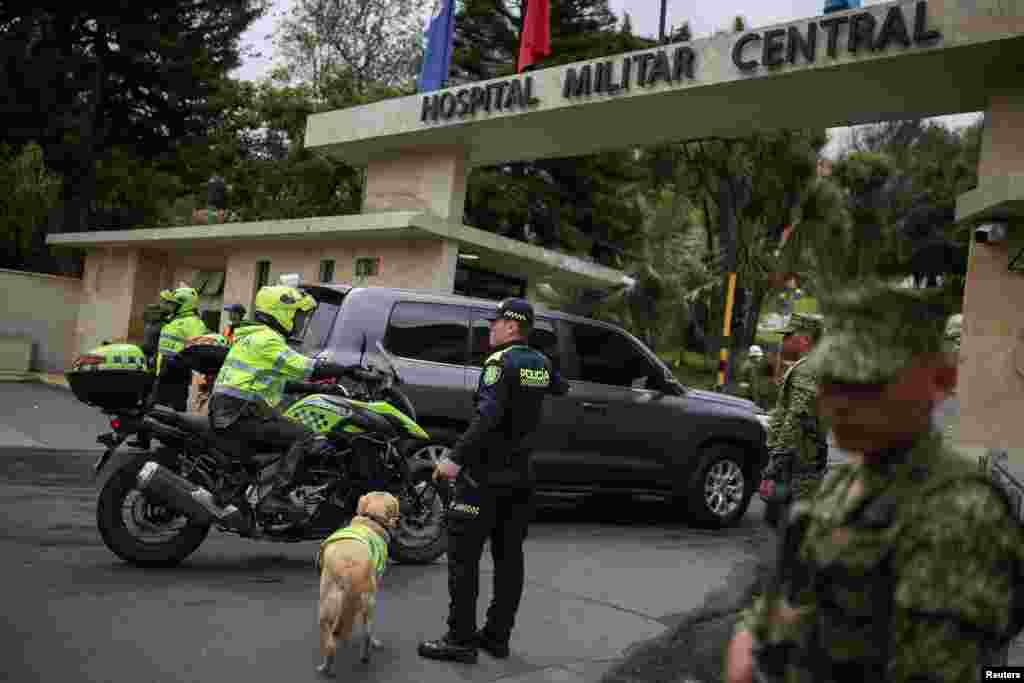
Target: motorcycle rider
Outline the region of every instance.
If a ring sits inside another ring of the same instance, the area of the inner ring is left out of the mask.
[[[278,463],[271,490],[259,505],[259,511],[283,516],[293,522],[305,519],[305,510],[293,502],[288,494],[303,456],[329,447],[325,437],[317,436],[309,428],[284,416],[277,407],[282,400],[286,381],[303,381],[343,375],[347,368],[324,359],[314,359],[291,350],[285,341],[291,336],[300,336],[317,305],[314,298],[293,287],[279,285],[262,287],[257,294],[254,306],[254,322],[236,329],[235,340],[216,379],[209,406],[210,424],[218,436],[247,443],[263,443],[288,451]]]
[[[157,403],[168,406],[178,411],[186,411],[188,394],[192,379],[190,370],[181,367],[176,363],[178,355],[192,338],[209,334],[209,330],[197,314],[198,294],[195,289],[185,286],[172,290],[165,290],[160,293],[160,298],[166,314],[167,321],[161,330],[156,368],[156,373],[160,380],[157,398]]]
[[[197,313],[198,293],[194,289],[183,284],[176,289],[160,291],[160,300],[164,321],[160,329],[155,368],[158,383],[154,388],[154,402],[181,412],[187,411],[189,391],[192,381],[192,371],[176,363],[178,355],[192,338],[207,335],[209,331]],[[150,436],[141,431],[129,445],[148,450],[150,443]]]

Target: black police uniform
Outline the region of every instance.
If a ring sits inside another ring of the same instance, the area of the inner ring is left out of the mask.
[[[525,439],[536,430],[541,419],[543,400],[547,394],[565,395],[570,388],[545,355],[519,340],[497,347],[485,363],[475,397],[476,417],[449,457],[461,467],[448,517],[449,599],[448,634],[440,640],[421,643],[420,654],[430,658],[474,662],[477,646],[499,657],[508,656],[508,643],[521,598],[524,581],[523,544],[532,515],[535,476],[529,452],[524,446]],[[484,544],[489,538],[495,567],[493,596],[484,629],[476,631],[476,611],[479,588],[479,562]],[[533,323],[533,307],[521,298],[504,301],[498,311],[500,317]]]

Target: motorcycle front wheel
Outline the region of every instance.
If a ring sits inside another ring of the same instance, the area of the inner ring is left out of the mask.
[[[105,545],[122,560],[139,567],[150,568],[176,566],[197,549],[208,535],[211,526],[192,523],[187,518],[151,501],[138,489],[136,479],[143,461],[139,460],[122,467],[110,475],[99,496],[97,510],[97,524]]]
[[[432,478],[433,466],[426,463],[410,462],[411,471],[408,483],[403,490],[393,492],[400,501],[401,520],[392,537],[391,554],[397,562],[409,564],[428,564],[433,562],[447,551],[447,529],[445,519],[447,496],[447,487],[435,483]]]

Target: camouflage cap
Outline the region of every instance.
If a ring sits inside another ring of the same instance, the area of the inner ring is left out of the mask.
[[[872,281],[836,293],[822,301],[829,323],[828,330],[815,350],[810,353],[807,362],[823,380],[847,383],[888,383],[918,355],[941,352],[945,349],[943,335],[950,304],[943,294],[928,293]]]
[[[824,317],[817,314],[809,314],[793,313],[790,317],[788,324],[780,331],[784,334],[805,334],[815,336],[819,336],[823,333],[824,327]]]

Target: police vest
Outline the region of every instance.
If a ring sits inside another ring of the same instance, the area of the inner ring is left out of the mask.
[[[289,381],[307,381],[313,373],[316,361],[290,349],[281,334],[264,325],[252,325],[236,330],[235,340],[216,379],[213,394],[223,394],[251,402],[264,402],[272,406],[279,404],[283,398],[285,383]]]
[[[159,375],[168,361],[176,357],[183,349],[190,339],[210,333],[202,321],[195,313],[188,313],[165,324],[161,331],[158,350],[157,373]]]

